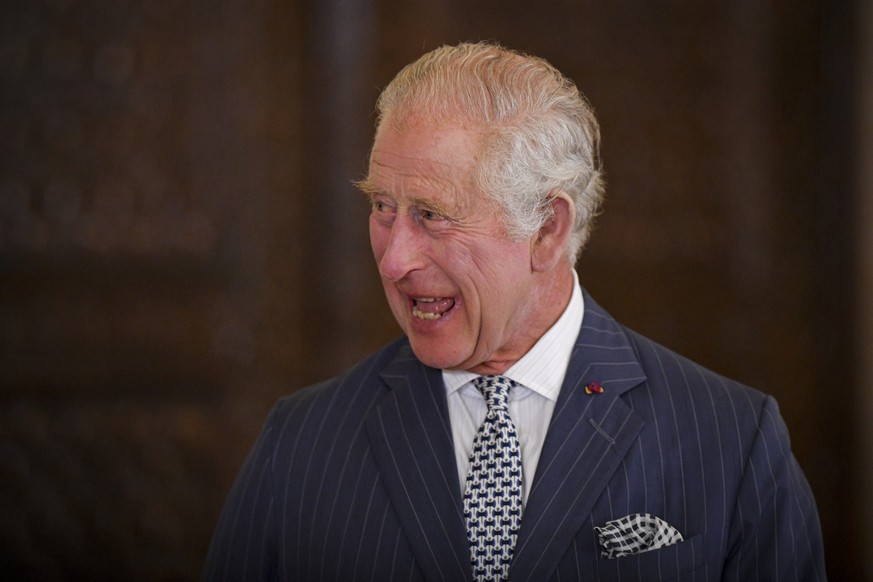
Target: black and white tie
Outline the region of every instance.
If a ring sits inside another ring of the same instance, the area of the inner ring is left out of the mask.
[[[516,383],[502,376],[482,376],[472,382],[486,399],[487,409],[486,417],[474,440],[463,500],[474,578],[477,582],[506,580],[511,562],[521,521],[522,509],[522,469],[519,443],[516,429],[510,417],[507,406],[509,391]]]

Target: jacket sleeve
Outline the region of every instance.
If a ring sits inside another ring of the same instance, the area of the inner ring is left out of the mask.
[[[738,492],[730,533],[732,544],[728,551],[722,579],[732,581],[779,580],[817,581],[826,579],[821,531],[814,497],[803,473],[791,451],[788,433],[775,400],[767,396],[757,414],[757,430],[752,440]]]
[[[213,534],[203,573],[203,581],[240,580],[254,581],[274,579],[276,574],[275,525],[273,520],[275,500],[273,474],[273,461],[275,442],[277,407],[271,414],[235,481]]]

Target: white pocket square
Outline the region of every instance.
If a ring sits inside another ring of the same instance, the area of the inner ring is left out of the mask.
[[[616,558],[662,548],[683,541],[683,536],[678,530],[658,517],[647,514],[634,514],[610,521],[601,527],[594,528],[601,544],[601,556],[608,558]]]

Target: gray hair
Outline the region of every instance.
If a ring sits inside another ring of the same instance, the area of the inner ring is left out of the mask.
[[[568,255],[573,263],[589,237],[592,224],[602,202],[604,186],[599,156],[599,127],[592,109],[573,83],[545,60],[506,49],[491,43],[463,43],[456,46],[444,46],[427,53],[401,70],[380,95],[377,106],[379,124],[386,120],[399,129],[412,114],[424,114],[437,122],[470,124],[482,131],[483,143],[477,179],[480,189],[504,209],[503,221],[510,235],[517,240],[530,237],[552,218],[551,198],[562,190],[575,204],[576,220],[568,246]]]

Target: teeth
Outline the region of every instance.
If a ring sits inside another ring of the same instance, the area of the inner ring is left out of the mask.
[[[424,304],[430,304],[439,301],[444,301],[444,298],[432,297],[413,297],[413,305],[412,312],[414,316],[420,319],[432,321],[442,317],[443,313],[432,312],[431,310],[424,310],[419,308],[419,305]]]
[[[434,320],[439,318],[443,315],[439,313],[432,313],[424,312],[414,308],[412,312],[415,317],[426,320]]]

